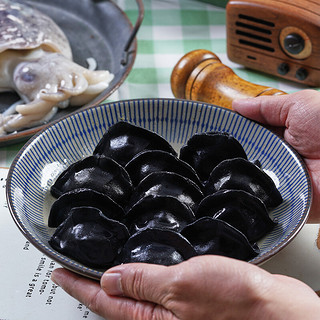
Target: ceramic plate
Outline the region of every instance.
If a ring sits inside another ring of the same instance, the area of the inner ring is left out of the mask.
[[[306,221],[309,212],[312,192],[309,176],[304,164],[294,150],[276,135],[258,124],[247,119],[230,110],[201,103],[174,99],[170,100],[156,99],[152,100],[134,100],[111,103],[87,109],[67,117],[53,124],[33,137],[22,149],[14,160],[9,172],[7,183],[7,199],[12,216],[18,226],[27,239],[41,251],[65,267],[86,276],[98,279],[102,274],[103,270],[88,268],[77,262],[56,252],[48,245],[48,241],[54,230],[49,228],[47,224],[50,207],[54,200],[50,193],[50,188],[59,174],[72,163],[90,155],[106,130],[114,123],[123,120],[156,132],[169,141],[177,151],[195,132],[214,131],[228,132],[233,135],[243,146],[250,160],[259,160],[264,168],[274,179],[284,200],[280,206],[270,212],[272,217],[278,219],[278,224],[275,229],[259,242],[261,253],[251,263],[260,264],[272,257],[290,242],[300,230]]]

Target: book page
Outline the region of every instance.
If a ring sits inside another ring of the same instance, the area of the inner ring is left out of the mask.
[[[8,169],[0,168],[0,320],[21,320],[25,319],[34,320],[42,319],[51,320],[64,319],[73,320],[87,319],[96,320],[103,319],[90,311],[87,307],[83,305],[71,297],[55,284],[50,279],[52,271],[60,265],[42,253],[31,244],[21,233],[11,216],[7,206],[5,194],[5,186]]]

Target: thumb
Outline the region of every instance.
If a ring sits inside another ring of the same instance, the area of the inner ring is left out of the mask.
[[[160,265],[141,263],[132,263],[117,266],[110,269],[104,273],[101,279],[101,287],[108,295],[119,296],[123,296],[135,299],[136,300],[140,300],[152,302],[161,305],[165,296],[165,292],[167,291],[168,283],[170,276],[170,268]]]
[[[246,117],[259,122],[265,124],[272,126],[282,127],[286,126],[286,123],[290,106],[288,95],[280,95],[276,96],[262,96],[253,98],[234,100],[232,104],[233,110],[237,112]]]

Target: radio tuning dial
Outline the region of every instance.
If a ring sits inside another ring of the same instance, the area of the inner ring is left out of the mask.
[[[284,40],[284,46],[286,50],[290,53],[294,55],[296,55],[303,51],[303,50],[305,46],[305,42],[303,38],[299,34],[295,33],[291,33],[286,36]]]
[[[304,31],[299,28],[291,26],[288,26],[281,30],[279,39],[282,48],[285,53],[289,56],[296,59],[306,59],[311,55],[312,51],[312,44],[310,39]]]

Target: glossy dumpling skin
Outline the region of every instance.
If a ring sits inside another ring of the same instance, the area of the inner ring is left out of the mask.
[[[170,144],[163,138],[159,135],[149,130],[134,125],[124,121],[120,121],[110,127],[101,139],[92,154],[97,154],[104,155],[113,159],[123,166],[124,166],[137,154],[145,150],[163,150],[176,155],[176,153]]]
[[[197,220],[184,228],[181,233],[194,247],[198,255],[203,255],[210,254],[221,255],[241,260],[247,261],[258,255],[259,251],[258,247],[249,243],[248,239],[240,231],[223,221],[209,217],[204,217]]]
[[[179,232],[188,224],[195,220],[195,217],[191,209],[176,198],[171,196],[146,196],[139,201],[127,212],[124,221],[128,228],[131,235],[145,228],[154,228],[165,229]]]
[[[84,188],[92,189],[96,191],[107,195],[121,206],[124,206],[127,202],[132,192],[132,185],[130,177],[123,167],[110,158],[102,156],[90,156],[73,164],[66,169],[58,178],[51,188],[51,194],[56,197],[60,197],[64,193],[71,191],[75,189]]]
[[[117,221],[106,218],[99,209],[90,207],[78,207],[72,209],[69,215],[57,229],[49,241],[49,243],[55,250],[72,258],[90,267],[99,268],[107,268],[113,265],[115,259],[118,255],[122,247],[129,237],[129,233],[125,225]]]
[[[207,132],[205,133],[199,133],[192,136],[188,141],[186,145],[181,148],[179,158],[188,163],[194,168],[202,181],[206,181],[214,167],[224,160],[228,159],[241,157],[247,160],[247,156],[241,144],[233,137],[227,133],[215,132]]]
[[[194,212],[198,204],[201,200],[203,198],[203,194],[199,187],[192,181],[178,174],[170,172],[155,172],[150,174],[145,178],[141,181],[135,189],[129,202],[128,208],[130,208],[142,198],[148,196],[159,196],[164,195],[176,197],[180,201],[186,205]]]
[[[117,263],[124,263],[139,262],[164,265],[168,266],[180,263],[196,255],[196,253],[194,249],[187,239],[186,239],[179,233],[169,230],[152,228],[148,228],[138,232],[131,236],[124,246]]]
[[[145,151],[141,152],[135,156],[132,160],[128,162],[125,168],[129,174],[133,184],[135,186],[148,175],[153,172],[165,171],[170,172],[174,172],[179,174],[191,180],[197,184],[197,185],[202,187],[200,180],[194,169],[187,163],[181,160],[171,153],[160,150],[153,150],[149,151]]]
[[[263,202],[258,198],[242,190],[221,190],[204,198],[200,203],[196,213],[197,218],[208,216],[224,221],[231,225],[243,233],[248,238],[249,242],[256,242],[272,230],[276,224],[269,216],[268,212]]]
[[[120,206],[107,195],[96,191],[91,189],[83,188],[75,189],[65,193],[56,200],[51,207],[48,222],[48,227],[56,227],[60,224],[66,219],[70,212],[72,208],[77,207],[85,206],[94,207],[100,209],[103,214],[107,217],[111,219],[121,221],[124,217],[124,209]]]
[[[263,201],[267,208],[272,208],[281,204],[283,200],[279,191],[271,178],[260,168],[253,163],[242,158],[234,158],[236,159],[225,160],[223,161],[213,169],[208,180],[205,185],[204,191],[207,196],[220,190],[227,189],[243,190],[257,197]]]

